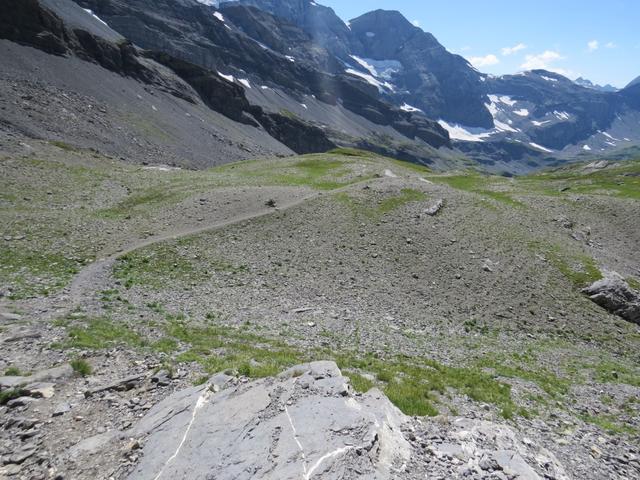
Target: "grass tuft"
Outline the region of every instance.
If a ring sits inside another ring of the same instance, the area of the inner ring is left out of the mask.
[[[90,364],[86,360],[79,358],[71,360],[70,364],[74,372],[79,375],[83,377],[87,376],[91,374],[93,370]]]
[[[66,348],[95,349],[105,349],[120,344],[136,347],[142,347],[145,343],[140,335],[125,325],[118,324],[107,318],[92,318],[90,319],[85,319],[81,325],[74,325],[67,328],[69,339],[60,346]]]
[[[8,403],[10,401],[21,396],[22,396],[22,391],[18,389],[10,389],[8,390],[0,391],[0,405],[4,405]]]
[[[19,368],[15,367],[9,367],[5,372],[5,376],[23,376],[23,374]]]

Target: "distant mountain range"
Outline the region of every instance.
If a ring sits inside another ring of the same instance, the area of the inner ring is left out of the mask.
[[[601,85],[595,84],[591,81],[584,78],[580,77],[575,80],[576,84],[586,88],[590,88],[598,91],[605,92],[617,92],[619,89],[609,84],[603,86]]]
[[[497,77],[480,73],[461,56],[450,53],[434,36],[413,25],[400,12],[375,10],[345,23],[331,9],[309,0],[77,0],[77,4],[89,11],[81,29],[110,43],[119,35],[142,49],[142,55],[171,69],[204,95],[216,89],[237,91],[226,106],[224,96],[213,95],[212,107],[233,119],[265,128],[266,117],[303,126],[309,133],[320,132],[323,138],[315,147],[328,144],[360,147],[418,163],[443,167],[479,162],[488,170],[516,173],[591,155],[603,155],[640,145],[640,93],[637,80],[622,90],[580,79],[575,82],[557,74],[541,70]],[[67,23],[73,22],[63,7],[69,0],[41,0],[41,4]],[[293,140],[272,126],[271,133],[297,151],[304,151],[304,139]],[[209,78],[210,85],[201,85],[203,77]]]

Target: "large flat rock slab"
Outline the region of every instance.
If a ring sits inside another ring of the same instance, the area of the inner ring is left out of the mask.
[[[355,397],[350,391],[347,380],[333,362],[318,362],[294,368],[278,377],[227,387],[214,383],[176,393],[152,409],[132,432],[144,443],[142,459],[129,476],[130,480],[197,479],[304,479],[387,478],[408,460],[410,449],[401,432],[401,425],[407,420],[380,391],[374,390],[365,395]]]

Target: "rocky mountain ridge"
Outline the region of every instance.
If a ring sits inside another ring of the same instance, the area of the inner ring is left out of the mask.
[[[489,168],[501,162],[511,161],[539,166],[552,159],[565,160],[597,154],[606,154],[637,145],[640,140],[637,134],[638,112],[628,94],[609,88],[596,88],[591,84],[580,85],[554,73],[542,71],[525,72],[521,75],[508,75],[498,78],[478,72],[464,58],[450,53],[431,35],[414,26],[400,12],[379,10],[365,14],[345,24],[331,9],[309,1],[271,0],[237,0],[232,2],[221,2],[219,6],[223,11],[233,5],[249,5],[261,8],[299,26],[345,64],[345,71],[377,87],[384,98],[406,110],[423,113],[428,117],[438,120],[447,131],[458,147]]]
[[[633,85],[618,92],[604,92],[578,85],[561,76],[543,70],[496,77],[479,73],[462,57],[450,53],[434,37],[411,24],[399,12],[375,10],[345,24],[331,9],[307,0],[243,0],[228,2],[121,0],[77,0],[82,9],[73,9],[71,0],[28,1],[17,9],[35,11],[41,6],[57,19],[51,27],[72,32],[63,42],[56,33],[30,33],[29,16],[5,26],[1,36],[64,56],[66,51],[135,80],[152,83],[173,95],[199,96],[208,107],[234,121],[262,130],[297,153],[325,150],[335,145],[363,148],[413,162],[446,168],[474,165],[489,171],[515,173],[598,155],[615,156],[635,147],[640,141],[636,124],[640,122],[639,95]],[[170,81],[139,66],[152,61],[182,79]]]

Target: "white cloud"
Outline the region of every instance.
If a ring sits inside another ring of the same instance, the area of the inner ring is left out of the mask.
[[[420,27],[421,25],[420,21],[418,20],[413,20],[412,23],[415,27]]]
[[[613,42],[609,42],[604,46],[609,49],[617,48],[617,45]]]
[[[591,40],[593,41],[589,41],[587,45],[588,47],[589,52],[594,52],[592,51],[598,50],[599,46],[599,42],[596,40]]]
[[[557,72],[560,70],[553,67],[552,63],[565,59],[559,52],[548,50],[540,54],[534,55],[526,55],[525,62],[519,67],[525,70],[529,70],[542,69]]]
[[[495,54],[490,54],[482,57],[473,57],[469,58],[470,63],[475,67],[478,68],[495,65],[501,62]]]
[[[504,56],[508,56],[518,52],[527,48],[526,44],[520,43],[512,47],[508,47],[502,48],[502,55]]]

